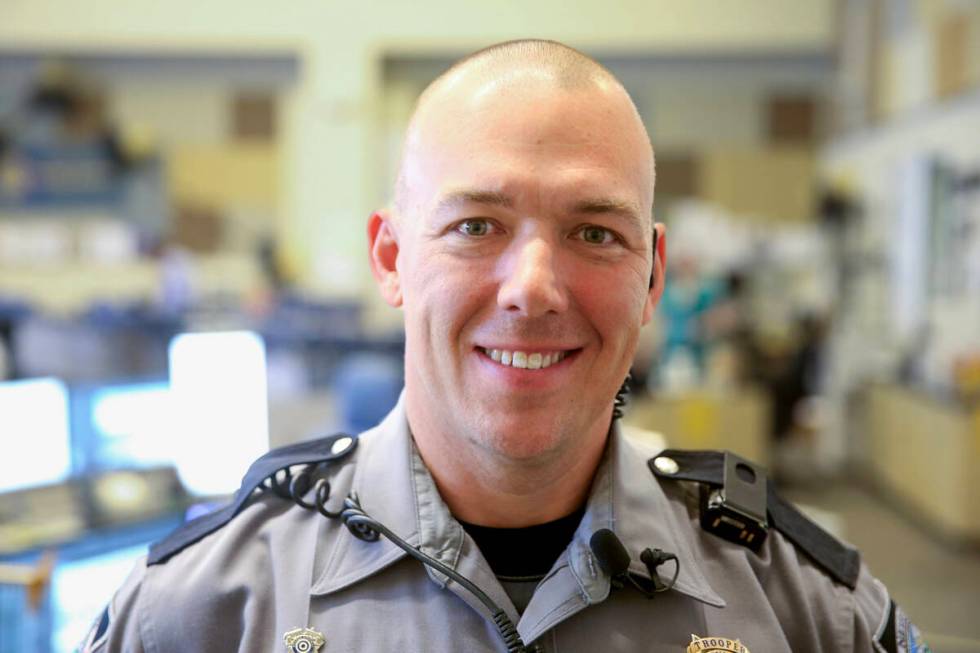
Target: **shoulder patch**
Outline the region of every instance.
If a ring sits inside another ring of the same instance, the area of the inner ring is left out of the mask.
[[[297,465],[319,464],[338,460],[347,456],[357,448],[357,438],[346,434],[336,434],[324,438],[298,443],[270,451],[252,463],[242,480],[241,486],[230,503],[224,507],[184,524],[164,539],[150,546],[146,564],[150,566],[163,563],[181,550],[223,527],[246,506],[257,488],[268,478],[279,471]]]
[[[910,621],[901,608],[892,601],[889,606],[888,618],[881,632],[875,637],[875,650],[887,653],[931,653],[931,649],[925,642],[919,629]]]
[[[78,649],[79,653],[92,653],[105,643],[111,619],[110,614],[111,602],[96,619],[92,624],[89,631],[82,644]]]
[[[749,510],[735,511],[747,517],[747,523],[759,517],[757,534],[768,526],[775,528],[836,580],[852,589],[856,587],[860,566],[860,557],[857,551],[844,545],[805,516],[791,504],[780,497],[771,483],[764,483],[764,496],[747,495]],[[660,479],[692,481],[700,483],[710,489],[725,488],[726,473],[740,466],[735,462],[743,460],[728,452],[666,450],[648,461],[648,465],[655,476]],[[740,542],[735,538],[727,538],[755,549],[758,540]],[[761,474],[762,470],[743,461],[755,476]],[[763,473],[761,481],[766,481]]]

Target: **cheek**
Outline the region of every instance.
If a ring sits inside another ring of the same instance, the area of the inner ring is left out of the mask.
[[[578,302],[604,341],[614,342],[635,340],[641,324],[646,298],[646,288],[634,288],[632,283],[623,284],[623,274],[594,274],[586,277],[579,283],[577,292]]]
[[[470,319],[486,305],[486,284],[480,279],[487,279],[487,275],[475,275],[468,267],[449,264],[435,256],[411,271],[404,284],[406,329],[416,330],[421,338],[430,339],[436,337],[441,340],[455,337]]]

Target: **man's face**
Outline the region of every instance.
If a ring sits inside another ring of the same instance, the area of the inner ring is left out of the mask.
[[[650,289],[652,184],[648,143],[624,97],[605,87],[573,92],[535,84],[512,92],[479,84],[458,90],[422,115],[406,145],[400,211],[385,224],[398,256],[385,295],[405,311],[407,408],[412,430],[435,429],[511,459],[542,460],[589,437],[604,437],[611,417],[612,398],[629,370],[641,325],[650,318],[657,291]]]

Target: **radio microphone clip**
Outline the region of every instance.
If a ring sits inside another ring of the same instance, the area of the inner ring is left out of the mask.
[[[679,572],[679,562],[676,555],[659,549],[645,548],[639,558],[646,566],[653,583],[653,588],[649,588],[649,582],[642,577],[638,579],[629,574],[630,555],[618,537],[609,529],[600,529],[593,534],[590,540],[590,547],[601,570],[610,576],[612,586],[619,589],[628,583],[649,599],[657,593],[669,590],[674,586]],[[669,583],[665,584],[660,579],[656,568],[671,560],[675,563],[674,575]]]

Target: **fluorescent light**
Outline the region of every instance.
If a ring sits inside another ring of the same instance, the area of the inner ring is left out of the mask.
[[[94,392],[91,399],[93,425],[101,437],[100,447],[103,451],[102,458],[113,463],[121,462],[127,465],[150,466],[174,463],[173,430],[173,409],[169,385],[163,382],[105,387]]]
[[[70,474],[70,453],[68,399],[67,388],[62,381],[52,378],[34,379],[0,383],[0,492],[62,481]]]
[[[191,493],[201,495],[228,494],[236,490],[250,463],[269,449],[265,346],[261,338],[251,331],[190,333],[175,336],[169,348],[171,398],[174,411],[172,440],[177,444],[177,469],[183,483]]]

